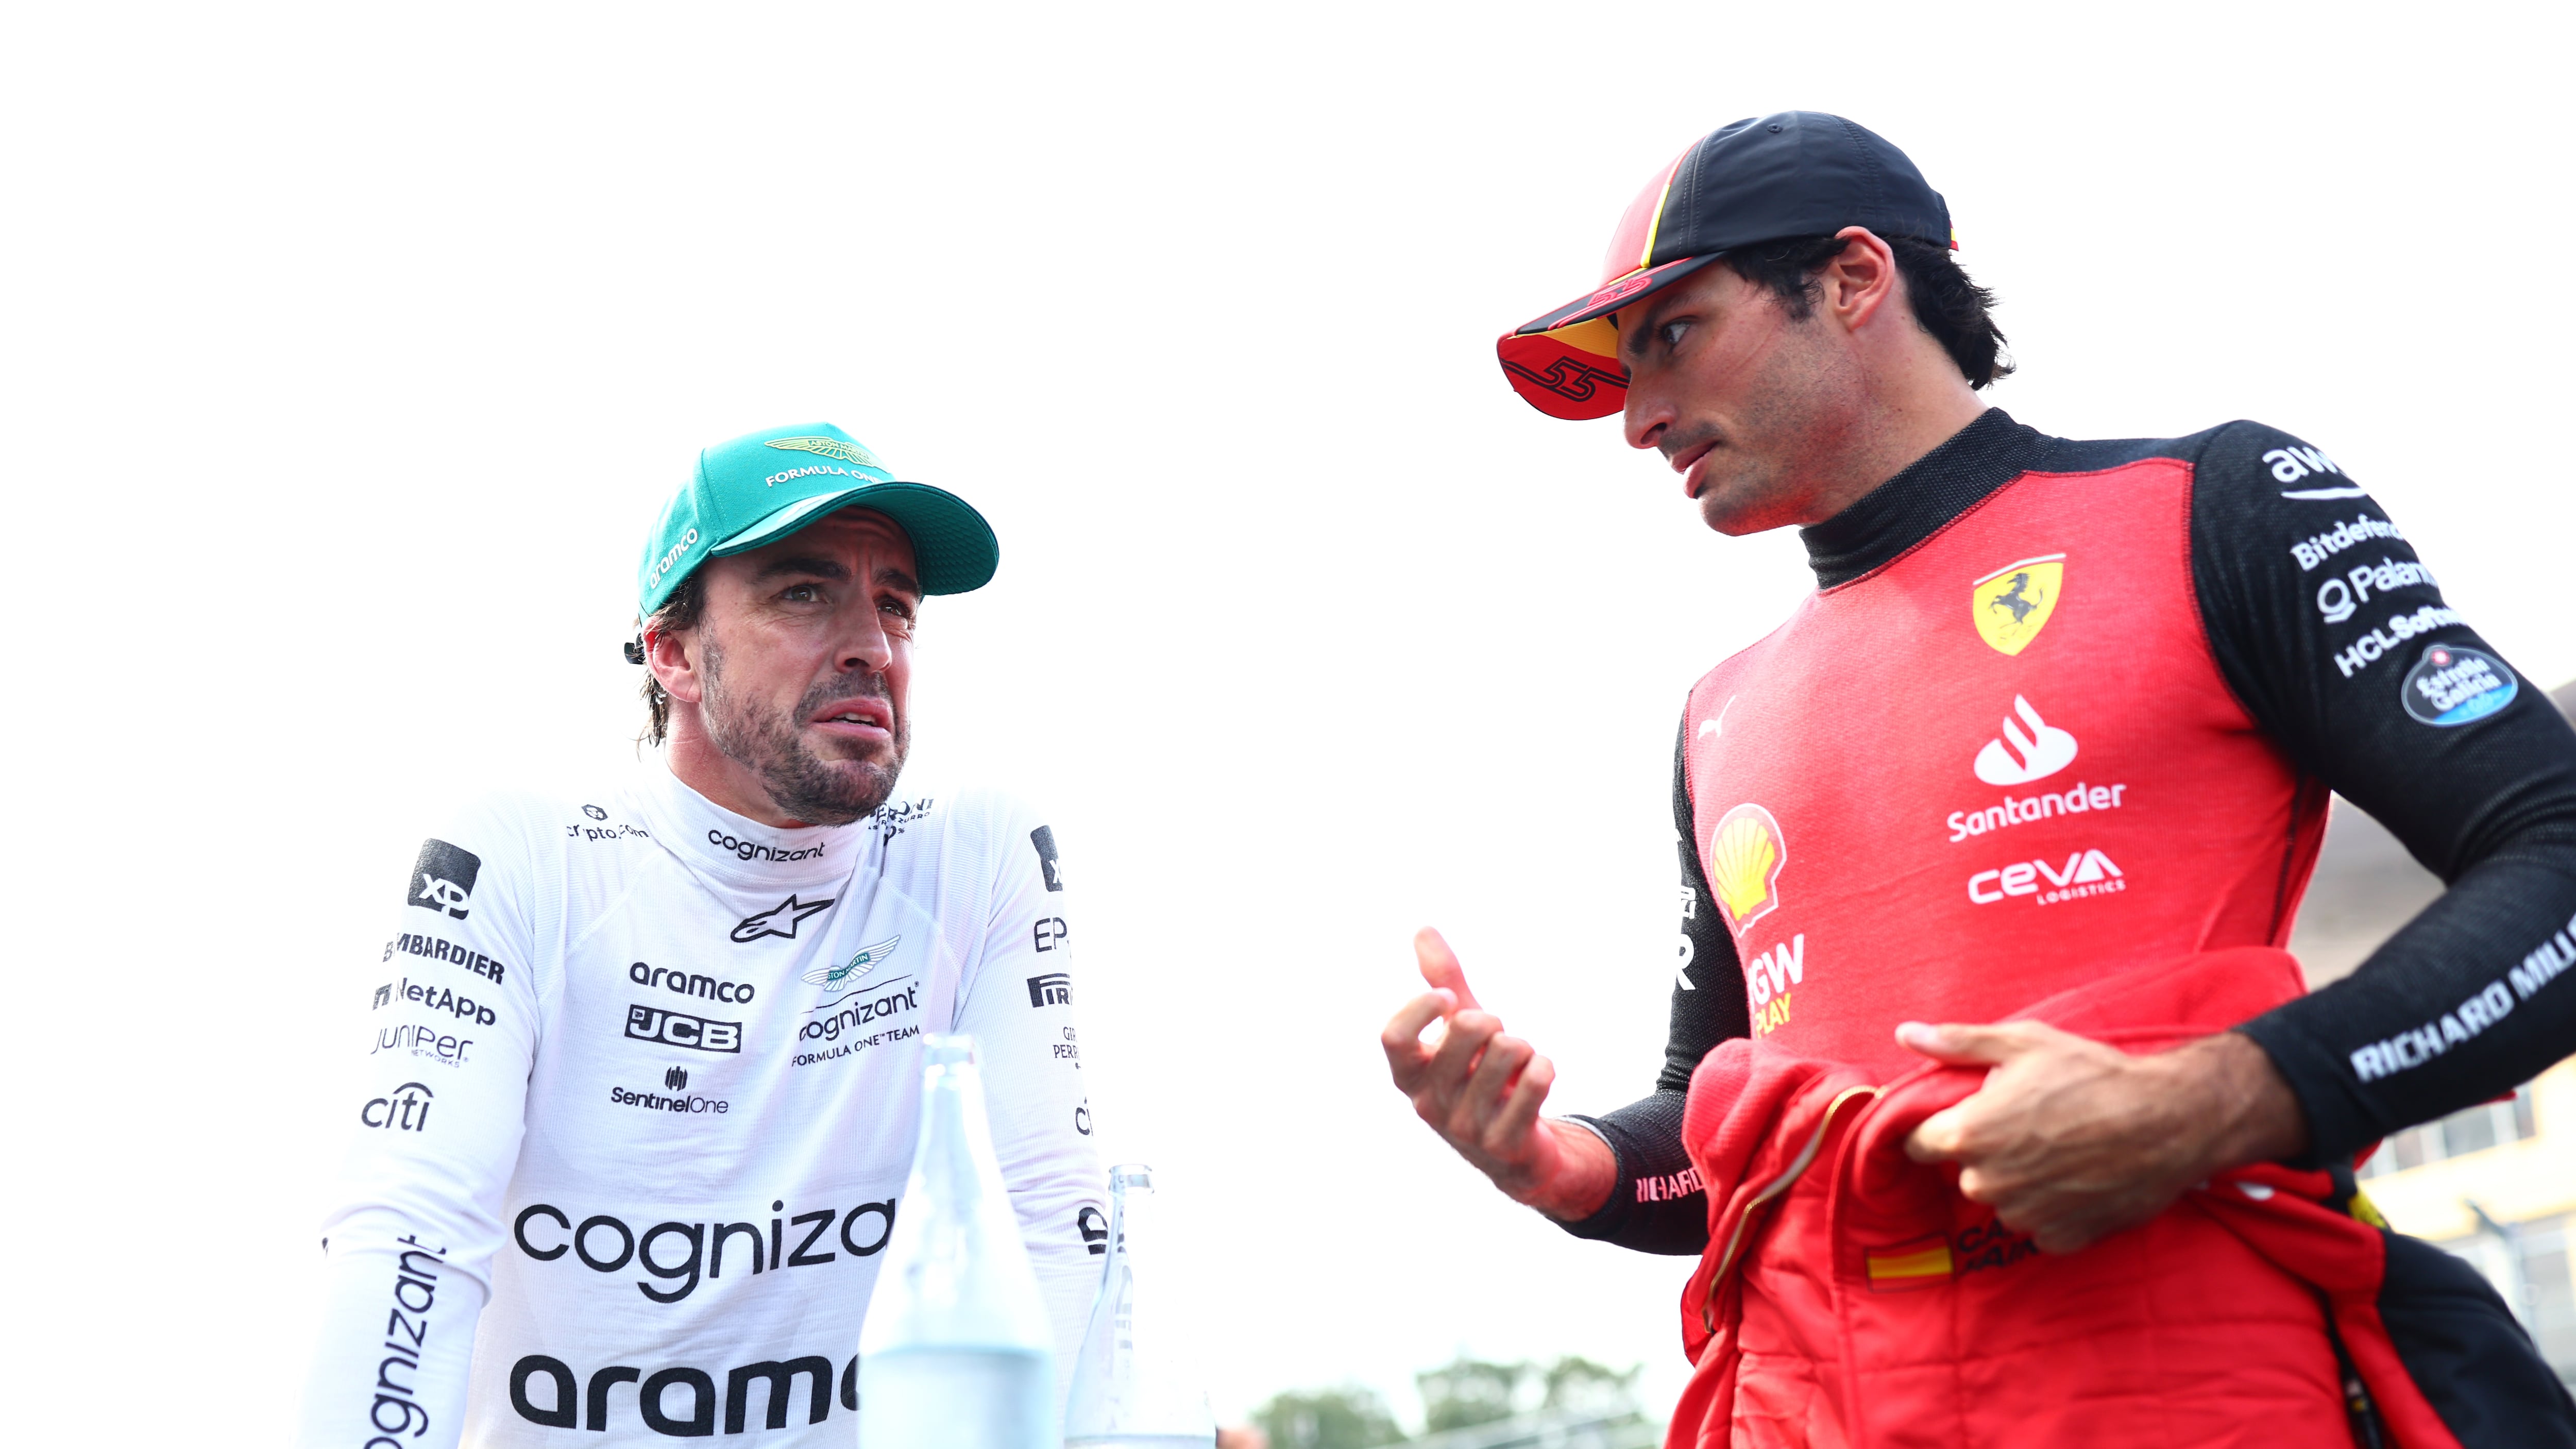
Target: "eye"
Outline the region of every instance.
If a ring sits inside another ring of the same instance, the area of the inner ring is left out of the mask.
[[[1687,319],[1664,322],[1656,328],[1655,336],[1666,348],[1676,347],[1691,324]]]
[[[916,624],[916,610],[912,604],[902,598],[890,596],[880,600],[879,606],[880,612],[889,618],[888,630],[895,632],[909,633]]]
[[[812,583],[799,583],[782,590],[779,597],[782,601],[799,603],[818,602],[823,598],[820,585]]]

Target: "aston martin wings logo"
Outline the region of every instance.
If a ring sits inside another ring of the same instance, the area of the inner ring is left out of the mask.
[[[845,964],[837,966],[827,965],[803,973],[802,979],[807,983],[823,986],[827,993],[836,993],[858,984],[892,956],[902,939],[898,936],[859,951]]]
[[[766,445],[774,449],[801,451],[882,470],[884,466],[876,456],[863,447],[838,439],[815,436],[766,440]]]
[[[1980,637],[1998,652],[2017,656],[2047,624],[2063,592],[2066,554],[2056,553],[2018,561],[1981,578],[1972,585],[1972,619]]]

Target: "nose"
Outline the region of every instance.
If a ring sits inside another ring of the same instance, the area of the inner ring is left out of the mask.
[[[890,665],[894,652],[881,615],[873,599],[861,598],[854,607],[842,611],[847,622],[836,656],[837,667],[842,672],[882,672]]]
[[[1648,449],[1657,447],[1676,421],[1676,412],[1669,400],[1654,389],[1640,385],[1633,371],[1626,392],[1623,419],[1623,435],[1631,448]]]

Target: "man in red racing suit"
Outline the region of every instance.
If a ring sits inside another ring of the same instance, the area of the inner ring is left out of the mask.
[[[1687,908],[1671,1050],[1655,1096],[1598,1118],[1541,1117],[1553,1067],[1476,1003],[1453,956],[1429,933],[1418,943],[1431,987],[1389,1022],[1383,1043],[1415,1110],[1507,1191],[1585,1236],[1702,1257],[1682,1307],[1695,1374],[1672,1427],[1672,1445],[2576,1445],[2576,1409],[2491,1290],[2439,1250],[2386,1231],[2351,1182],[2353,1156],[2388,1131],[2499,1094],[2576,1047],[2576,734],[2454,614],[2396,524],[2320,449],[2250,422],[2179,439],[2085,442],[2046,437],[1974,396],[2005,370],[1983,294],[1952,263],[1947,208],[1894,146],[1841,118],[1794,111],[1725,126],[1667,165],[1623,218],[1601,288],[1503,338],[1503,367],[1523,396],[1556,417],[1624,415],[1629,442],[1665,453],[1710,526],[1731,535],[1799,524],[1820,585],[1778,630],[1709,673],[1690,693],[1676,750],[1676,805]],[[2390,824],[2453,888],[2350,979],[2308,996],[2283,946],[2336,790]]]

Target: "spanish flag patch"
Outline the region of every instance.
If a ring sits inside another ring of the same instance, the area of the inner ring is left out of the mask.
[[[1864,1260],[1871,1291],[1903,1291],[1945,1285],[1953,1275],[1953,1258],[1949,1243],[1941,1236],[1931,1236],[1883,1248],[1864,1249]]]

